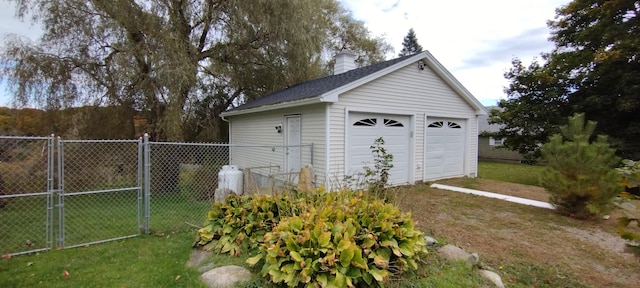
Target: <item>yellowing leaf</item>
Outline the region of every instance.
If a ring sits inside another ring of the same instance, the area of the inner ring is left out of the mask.
[[[339,259],[343,266],[347,266],[350,265],[355,253],[355,248],[356,247],[352,246],[347,249],[345,249],[342,251],[341,251]]]
[[[404,242],[399,245],[400,251],[401,251],[403,255],[411,257],[414,256],[413,248],[406,242]]]
[[[294,251],[290,251],[290,253],[289,253],[292,259],[297,262],[303,262],[304,260],[303,258],[298,252]]]
[[[254,266],[263,258],[263,254],[258,254],[258,255],[251,257],[246,260],[246,263],[250,266]]]
[[[346,249],[347,249],[352,246],[352,242],[348,239],[344,238],[346,239],[343,239],[339,242],[337,247],[338,251],[342,251]]]
[[[381,255],[377,255],[374,259],[374,264],[379,268],[385,269],[388,267],[389,263],[390,262]]]
[[[318,239],[318,243],[320,246],[321,247],[329,247],[330,245],[331,237],[331,233],[327,231],[328,232],[323,232],[321,236]]]
[[[320,287],[327,287],[328,282],[327,277],[327,275],[323,273],[324,274],[318,274],[316,277],[316,281],[319,285],[320,283]]]

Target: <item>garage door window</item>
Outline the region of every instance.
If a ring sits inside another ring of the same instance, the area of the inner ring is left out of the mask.
[[[392,119],[384,119],[384,125],[387,127],[404,127],[404,125],[402,123]]]
[[[438,121],[434,122],[428,125],[429,128],[442,128],[444,124],[444,122],[442,121]]]
[[[463,128],[460,125],[454,122],[448,122],[448,127],[450,128],[459,129]]]
[[[352,125],[354,126],[376,126],[377,122],[377,119],[375,118],[365,118],[367,119],[362,119],[357,121]]]

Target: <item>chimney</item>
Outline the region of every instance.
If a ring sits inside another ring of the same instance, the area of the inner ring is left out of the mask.
[[[347,50],[344,50],[335,55],[335,61],[336,59],[334,66],[334,75],[340,74],[356,68],[356,62],[355,64],[356,54],[352,52]]]

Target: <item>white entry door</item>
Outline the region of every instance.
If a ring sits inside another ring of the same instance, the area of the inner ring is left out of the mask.
[[[300,171],[301,165],[301,122],[300,115],[291,115],[285,116],[284,139],[285,147],[284,151],[285,155],[285,172],[289,173],[292,172],[296,173]]]

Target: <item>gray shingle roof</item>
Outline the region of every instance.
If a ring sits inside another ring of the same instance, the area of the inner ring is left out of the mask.
[[[478,131],[480,135],[483,132],[498,132],[502,126],[503,125],[497,124],[489,124],[488,121],[488,115],[482,115],[478,116]],[[484,107],[489,111],[496,109],[501,109],[496,106],[486,106],[488,107]]]
[[[415,55],[410,55],[379,63],[348,71],[344,73],[324,77],[300,83],[276,92],[269,94],[234,108],[228,111],[235,111],[253,108],[280,103],[300,100],[317,96],[350,83],[400,62]]]

